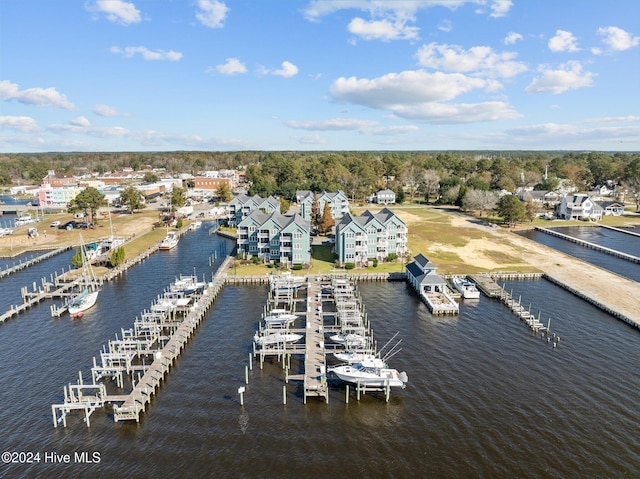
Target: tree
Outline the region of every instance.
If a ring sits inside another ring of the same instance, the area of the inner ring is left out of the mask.
[[[82,246],[80,246],[80,247],[76,252],[72,258],[71,263],[74,268],[78,268],[82,266],[83,264],[83,255],[81,250]]]
[[[634,198],[636,208],[636,212],[640,211],[640,176],[635,176],[628,179],[623,183],[626,188],[630,191]]]
[[[225,203],[229,202],[232,198],[233,196],[228,183],[227,181],[222,181],[224,182],[221,182],[216,192],[217,197],[220,201]]]
[[[494,192],[470,188],[462,201],[462,205],[465,210],[478,210],[481,218],[485,211],[494,209],[498,202],[498,198]]]
[[[159,180],[158,176],[151,172],[146,172],[144,177],[143,180],[145,182],[154,183],[159,181]]]
[[[406,195],[402,186],[398,186],[395,191],[396,197],[396,203],[400,204],[404,202],[406,197]]]
[[[329,202],[325,202],[322,217],[320,222],[319,229],[322,234],[325,234],[331,230],[335,223],[331,213]]]
[[[143,199],[142,195],[139,190],[132,186],[127,186],[122,192],[120,196],[120,203],[128,207],[131,213],[135,212],[135,210],[143,208]]]
[[[178,187],[174,187],[172,190],[171,197],[170,201],[172,206],[172,211],[185,205],[186,201],[186,189]]]
[[[458,198],[461,188],[461,184],[457,184],[449,187],[442,195],[442,200],[446,203],[453,205]]]
[[[123,263],[125,258],[125,252],[124,247],[121,246],[113,250],[113,251],[110,258],[110,264],[111,264],[113,268]]]
[[[504,219],[510,226],[513,225],[517,222],[524,221],[526,214],[525,204],[514,195],[504,195],[498,202],[497,211],[498,215]]]
[[[89,214],[92,223],[96,212],[101,205],[104,204],[104,198],[106,197],[95,188],[91,187],[87,187],[82,191],[70,202],[69,207],[70,212],[82,211]]]
[[[424,171],[422,178],[422,182],[424,189],[426,202],[428,203],[430,198],[431,194],[438,191],[440,184],[441,179],[437,171],[432,169]]]
[[[317,230],[322,218],[320,214],[319,207],[319,202],[317,193],[314,192],[313,197],[311,208],[311,221],[312,230]],[[325,202],[325,206],[329,203]]]

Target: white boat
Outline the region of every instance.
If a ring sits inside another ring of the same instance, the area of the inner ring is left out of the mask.
[[[87,257],[84,243],[80,234],[80,250],[82,258],[82,265],[83,271],[82,276],[85,282],[85,287],[77,294],[72,298],[68,304],[68,310],[72,317],[80,317],[83,312],[94,306],[97,300],[100,289],[94,273],[92,267],[90,260]]]
[[[361,362],[369,360],[376,359],[376,355],[354,351],[344,351],[342,352],[334,352],[333,355],[336,359],[349,364],[361,363]]]
[[[191,222],[190,229],[193,231],[201,227],[202,226],[202,222],[200,221],[194,221],[192,224]]]
[[[366,386],[383,388],[387,386],[405,388],[408,378],[405,372],[400,373],[395,369],[389,369],[382,359],[374,358],[356,364],[337,366],[327,370],[335,373],[337,377],[343,381],[354,384],[360,384]]]
[[[455,289],[461,294],[464,299],[476,299],[480,298],[480,292],[474,283],[463,278],[456,277],[454,276],[451,281]]]
[[[284,327],[294,322],[298,317],[298,316],[287,312],[286,310],[277,310],[273,309],[264,319],[265,323],[270,326],[275,327]]]
[[[349,333],[349,334],[342,333],[330,336],[331,340],[337,343],[345,345],[347,347],[360,348],[366,346],[367,338],[361,335]]]
[[[159,246],[160,251],[161,250],[169,250],[176,246],[178,243],[179,239],[177,233],[173,231],[169,231],[168,233],[167,231],[167,236],[162,240]]]
[[[299,340],[303,337],[302,335],[293,333],[273,333],[262,336],[255,334],[254,340],[257,345],[261,347],[280,344],[297,342]]]

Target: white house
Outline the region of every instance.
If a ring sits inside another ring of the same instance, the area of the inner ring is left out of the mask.
[[[572,220],[594,220],[598,221],[602,219],[603,212],[603,208],[595,202],[589,198],[588,194],[574,194],[564,196],[561,201],[558,210],[558,217],[563,219]]]
[[[381,190],[377,192],[374,199],[377,204],[392,204],[396,202],[396,193],[389,189],[384,189],[386,190]]]

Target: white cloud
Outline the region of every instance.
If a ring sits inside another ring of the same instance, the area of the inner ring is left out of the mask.
[[[33,118],[25,116],[0,116],[0,128],[6,128],[11,129],[22,132],[30,132],[37,131],[38,127],[36,122]]]
[[[119,116],[120,114],[117,109],[107,105],[103,104],[97,104],[92,111],[96,114],[100,116],[106,117],[110,117]]]
[[[394,0],[390,1],[378,0],[311,0],[302,11],[306,19],[312,21],[317,21],[322,17],[343,10],[351,9],[365,11],[378,16],[390,14],[400,17],[413,16],[418,10],[440,6],[454,10],[468,3],[476,5],[489,6],[492,17],[499,17],[507,14],[512,5],[512,0]]]
[[[309,135],[291,136],[291,138],[301,144],[310,145],[323,145],[327,143],[327,140],[316,134],[312,134],[314,135]]]
[[[567,31],[561,30],[557,30],[556,35],[549,40],[548,45],[549,49],[554,52],[576,52],[580,50],[577,44],[577,40],[572,33]]]
[[[439,31],[449,32],[453,30],[453,25],[451,21],[447,19],[444,19],[439,23],[437,27]]]
[[[135,4],[121,0],[97,0],[94,6],[88,8],[106,14],[107,19],[112,22],[127,25],[140,22],[141,18],[140,11],[136,9]]]
[[[367,40],[381,40],[386,41],[403,39],[408,40],[418,39],[420,28],[409,24],[416,22],[416,14],[419,10],[439,6],[445,7],[454,10],[468,3],[479,5],[483,7],[489,6],[491,17],[500,17],[507,14],[512,5],[512,0],[396,0],[392,1],[378,0],[312,0],[302,11],[306,19],[310,21],[319,21],[322,17],[341,10],[356,10],[367,12],[371,18],[365,19],[358,17],[353,18],[349,24],[348,28],[351,33]],[[438,28],[444,31],[451,31],[451,22],[445,21]],[[487,13],[481,9],[479,13]]]
[[[300,121],[292,120],[284,121],[284,124],[292,128],[316,131],[329,131],[360,130],[378,125],[378,121],[368,120],[344,119],[333,119],[329,120],[309,121]]]
[[[526,66],[522,63],[514,61],[518,54],[511,52],[496,53],[490,46],[476,46],[466,50],[457,45],[431,43],[422,47],[418,50],[417,57],[421,66],[453,72],[468,73],[476,73],[480,75],[492,77],[512,77],[527,70]]]
[[[227,14],[230,10],[224,2],[216,0],[198,0],[197,5],[199,10],[196,13],[196,18],[204,25],[211,28],[222,28]]]
[[[614,26],[610,26],[608,27],[602,27],[598,29],[598,33],[602,36],[602,40],[611,50],[618,51],[623,51],[639,45],[640,43],[640,36],[634,36],[622,29]]]
[[[490,121],[495,121],[519,118],[521,115],[514,110],[505,102],[485,102],[470,104],[466,103],[456,104],[449,104],[437,102],[431,102],[419,104],[409,104],[398,106],[392,110],[395,114],[403,118],[426,122],[439,124],[448,123],[470,123]]]
[[[375,20],[368,21],[358,17],[356,17],[349,23],[348,28],[349,32],[366,40],[373,40],[377,39],[385,41],[404,39],[418,39],[419,28],[408,26],[405,20],[397,20],[393,21],[389,19]]]
[[[46,88],[32,88],[24,90],[19,90],[19,85],[6,80],[0,81],[0,98],[7,100],[15,100],[21,103],[38,106],[53,106],[68,110],[74,110],[74,105],[67,100],[66,96],[60,93],[54,87]]]
[[[503,17],[508,13],[512,6],[512,0],[495,0],[489,4],[492,12],[490,15],[491,17],[496,18]]]
[[[160,50],[153,51],[141,46],[135,47],[126,47],[123,49],[114,45],[110,50],[113,54],[119,54],[126,58],[130,58],[139,53],[145,60],[152,61],[160,60],[165,61],[177,61],[182,58],[183,54],[172,50],[168,51]]]
[[[444,103],[472,90],[495,87],[494,82],[457,73],[446,74],[441,72],[431,73],[419,70],[388,74],[375,79],[339,78],[331,85],[330,94],[335,101],[363,105],[371,108],[388,110],[400,117],[429,122],[450,123],[482,121],[512,118],[520,116],[504,102],[489,102],[474,104],[450,104]]]
[[[294,76],[298,74],[299,70],[297,66],[292,63],[288,61],[283,61],[280,69],[271,71],[270,73],[277,76],[281,76],[287,78]]]
[[[90,126],[90,122],[87,118],[83,116],[80,116],[72,120],[69,121],[70,125],[81,127],[88,127]]]
[[[346,119],[339,119],[311,121],[298,121],[294,120],[284,121],[283,123],[291,128],[315,131],[355,131],[364,134],[380,136],[387,136],[411,133],[417,131],[419,128],[413,125],[391,126],[381,126],[378,121],[370,120]]]
[[[216,66],[216,70],[220,73],[227,75],[233,75],[237,74],[246,73],[247,69],[243,63],[236,58],[227,58],[225,63]]]
[[[566,91],[570,89],[575,89],[590,86],[592,85],[594,74],[588,71],[583,72],[581,63],[574,61],[561,65],[559,69],[554,70],[541,68],[542,76],[535,78],[525,89],[525,93],[541,93],[548,92],[554,94],[558,94]]]
[[[342,77],[334,81],[330,88],[330,94],[336,101],[350,103],[362,104],[370,107],[387,109],[397,105],[435,101],[449,100],[475,89],[483,88],[488,84],[485,80],[466,76],[461,74],[429,73],[422,70],[404,71],[400,73],[392,73],[373,79],[359,79],[355,77],[346,78]]]
[[[523,37],[521,34],[514,32],[509,32],[505,38],[503,42],[507,45],[514,44],[518,41],[523,39]]]

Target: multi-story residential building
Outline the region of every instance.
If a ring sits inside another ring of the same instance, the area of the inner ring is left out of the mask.
[[[378,213],[364,212],[361,216],[345,215],[336,226],[336,236],[335,249],[338,259],[342,263],[350,263],[363,264],[372,259],[384,260],[391,253],[401,256],[406,255],[407,231],[406,225],[391,209],[385,208]]]
[[[389,189],[384,189],[386,190],[381,190],[376,193],[375,198],[375,202],[378,204],[393,204],[396,200],[396,196],[395,192]]]
[[[55,187],[50,183],[43,183],[38,191],[38,204],[40,208],[47,209],[66,209],[71,201],[84,189],[74,185]]]
[[[309,263],[311,258],[310,237],[310,223],[299,215],[285,216],[277,212],[267,214],[259,210],[254,210],[243,219],[237,226],[237,242],[238,252],[248,257],[259,257],[267,263],[279,262],[283,264],[292,265]]]
[[[54,170],[49,170],[47,176],[43,178],[42,183],[47,184],[55,188],[58,187],[77,185],[78,181],[74,176],[63,174],[56,174]]]
[[[229,226],[236,227],[254,210],[259,210],[267,214],[275,212],[280,213],[280,201],[276,198],[272,196],[264,199],[256,195],[252,196],[253,197],[243,194],[239,194],[229,203],[228,214],[228,218]]]
[[[341,191],[335,192],[327,192],[317,193],[318,205],[318,210],[321,215],[324,210],[325,203],[329,202],[331,214],[334,220],[339,221],[345,215],[349,213],[349,205],[347,196]],[[295,195],[300,205],[301,210],[300,214],[306,220],[311,221],[313,203],[314,199],[314,193],[310,191],[300,191]]]
[[[561,201],[558,210],[558,217],[569,220],[594,220],[598,221],[602,219],[603,212],[603,208],[594,201],[590,199],[588,195],[584,194],[574,194],[564,196]]]

